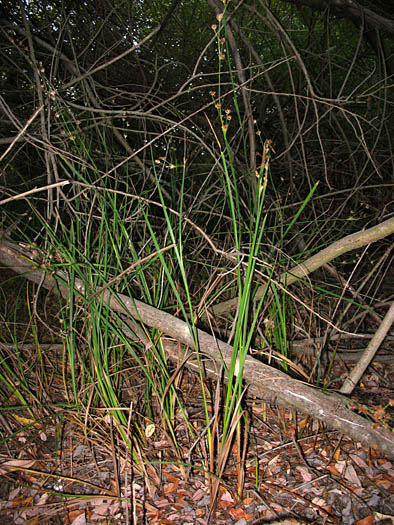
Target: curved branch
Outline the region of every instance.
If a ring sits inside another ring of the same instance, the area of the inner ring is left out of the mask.
[[[307,277],[312,272],[339,256],[343,254],[382,239],[394,233],[394,217],[367,230],[363,230],[347,236],[335,242],[331,245],[309,258],[304,262],[297,265],[290,270],[282,274],[279,281],[288,285],[292,284],[301,278]],[[210,312],[215,315],[219,315],[237,309],[238,297],[215,305],[210,308]],[[263,296],[265,289],[265,285],[261,285],[258,290],[255,297],[256,302]]]

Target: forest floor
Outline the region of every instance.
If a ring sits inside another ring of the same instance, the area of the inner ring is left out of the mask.
[[[25,373],[39,369],[42,363],[51,370],[46,374],[47,386],[39,388],[42,375],[30,376],[31,383],[37,382],[37,392],[47,392],[41,399],[31,400],[31,412],[16,408],[22,404],[13,394],[0,413],[0,511],[2,524],[108,524],[112,523],[155,524],[258,524],[285,517],[296,519],[295,523],[370,525],[374,523],[394,523],[394,462],[374,448],[367,448],[295,412],[267,405],[257,400],[246,400],[245,405],[249,427],[247,453],[239,469],[239,452],[234,443],[218,487],[216,511],[211,515],[210,489],[216,477],[207,475],[206,461],[186,430],[184,421],[180,416],[177,431],[178,451],[158,420],[153,435],[146,438],[143,452],[145,475],[132,462],[108,411],[96,410],[94,424],[92,418],[93,409],[85,414],[77,413],[74,406],[68,412],[65,385],[69,384],[68,370],[62,369],[63,346],[54,344],[44,349],[41,357],[36,353],[27,354]],[[394,366],[377,362],[371,365],[353,395],[351,400],[377,421],[391,410],[394,397]],[[179,389],[191,424],[197,436],[205,436],[205,417],[200,385],[194,374],[185,371]],[[134,386],[125,389],[122,404],[132,410],[145,393],[137,370],[130,370],[128,383]],[[346,365],[337,361],[330,371],[330,389],[339,388],[346,373]],[[11,350],[6,345],[8,329],[0,322],[0,350],[3,356]],[[24,325],[24,343],[33,341],[22,306],[20,322]],[[42,343],[55,343],[43,325],[37,333]],[[244,488],[241,499],[236,496],[240,472],[244,472]],[[43,304],[48,319],[58,306]],[[3,388],[6,372],[2,369]],[[158,401],[152,398],[152,410]],[[312,364],[304,362],[305,370]],[[202,438],[199,450],[204,449]]]

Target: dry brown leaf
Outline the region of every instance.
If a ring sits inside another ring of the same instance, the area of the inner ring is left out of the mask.
[[[4,462],[0,465],[0,475],[4,475],[16,470],[21,470],[30,468],[35,464],[35,460],[24,460],[14,459],[16,460],[11,460]]]

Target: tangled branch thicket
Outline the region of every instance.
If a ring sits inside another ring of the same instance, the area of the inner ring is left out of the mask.
[[[387,282],[393,258],[391,242],[384,238],[351,257],[347,254],[309,276],[290,293],[281,277],[293,266],[345,236],[387,221],[392,213],[394,179],[393,130],[393,94],[391,68],[392,41],[382,33],[373,34],[367,12],[358,28],[333,7],[322,12],[284,2],[221,2],[217,0],[178,2],[99,2],[90,0],[64,6],[9,2],[7,16],[0,20],[0,45],[4,63],[1,78],[2,201],[41,186],[46,190],[3,204],[2,229],[12,239],[39,246],[39,263],[49,272],[66,271],[70,286],[80,278],[87,293],[83,299],[74,290],[66,308],[61,304],[63,330],[56,333],[67,340],[70,362],[77,355],[85,365],[73,371],[70,399],[87,401],[85,384],[97,384],[97,405],[119,406],[124,354],[119,348],[126,343],[117,330],[124,319],[107,311],[99,292],[110,290],[183,317],[197,343],[197,323],[248,352],[254,347],[281,355],[279,366],[288,372],[293,339],[319,337],[317,362],[306,361],[308,379],[326,387],[324,373],[332,368],[319,359],[337,333],[353,335],[374,330],[387,309]],[[133,356],[150,377],[149,387],[163,402],[174,381],[155,337],[134,321],[131,330],[153,354],[154,365],[141,359],[137,350]],[[236,297],[238,312],[224,307],[216,317],[206,307]],[[172,415],[168,411],[165,427],[176,443]],[[238,387],[235,359],[229,365],[234,386]],[[267,285],[265,300],[255,293],[261,284]],[[232,437],[233,428],[229,418],[223,425]],[[165,371],[161,385],[156,366]],[[119,423],[127,427],[125,417],[119,412]]]

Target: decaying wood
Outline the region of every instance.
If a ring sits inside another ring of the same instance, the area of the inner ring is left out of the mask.
[[[384,453],[394,459],[394,436],[391,432],[368,421],[348,409],[345,401],[339,396],[325,394],[290,377],[280,371],[262,363],[248,355],[244,363],[243,378],[250,394],[270,403],[296,409],[349,436],[355,441],[370,447],[377,447]],[[186,323],[167,313],[122,294],[114,294],[108,289],[103,289],[102,298],[112,310],[131,316],[148,326],[157,330],[194,350],[194,339]],[[65,298],[70,292],[66,274],[57,273],[57,284],[52,276],[34,262],[34,255],[29,252],[28,248],[2,240],[0,235],[0,261],[33,282],[39,283],[48,290],[59,290]],[[215,338],[202,330],[198,330],[199,355],[206,357],[205,365],[208,373],[217,374],[221,369],[223,364],[229,368],[233,351],[231,346]],[[84,295],[84,286],[80,280],[75,279],[74,288],[78,294]],[[178,359],[178,351],[171,350],[171,345],[165,345],[171,358]],[[186,364],[196,367],[191,358]]]

